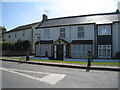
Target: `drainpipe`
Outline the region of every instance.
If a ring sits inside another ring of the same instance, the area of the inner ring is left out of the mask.
[[[71,50],[72,50],[71,44],[70,44],[70,48],[69,53],[70,51],[69,55],[71,58],[72,54]],[[70,32],[70,36],[69,34],[70,38],[70,43],[72,42],[71,39],[71,26],[69,26]]]
[[[34,43],[33,40],[33,32],[34,28],[32,26],[31,28],[31,53],[34,54],[33,49],[34,44],[33,46]]]
[[[71,26],[69,26],[70,32],[70,36],[69,34],[70,38],[70,44],[71,42]]]

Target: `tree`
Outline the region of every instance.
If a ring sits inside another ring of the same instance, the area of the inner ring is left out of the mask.
[[[0,38],[4,39],[3,38],[3,37],[5,33],[7,30],[5,27],[0,26]],[[2,41],[3,41],[3,40],[2,39]]]

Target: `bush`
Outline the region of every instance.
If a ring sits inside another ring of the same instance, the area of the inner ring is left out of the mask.
[[[20,51],[26,51],[30,49],[30,42],[28,41],[20,41],[20,40],[16,43],[5,41],[0,42],[0,46],[2,49],[3,50],[14,50],[17,51],[15,50]]]
[[[4,41],[0,43],[0,47],[2,47],[2,50],[14,50],[15,48],[14,43],[6,41]]]
[[[26,51],[30,49],[30,42],[28,41],[19,41],[21,40],[17,41],[17,43],[15,43],[15,46],[16,50]]]

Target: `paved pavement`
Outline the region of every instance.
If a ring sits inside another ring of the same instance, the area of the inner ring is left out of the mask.
[[[42,65],[30,64],[15,62],[1,61],[0,62],[2,62],[2,67],[0,67],[0,70],[2,70],[2,88],[118,88],[118,72],[109,71],[91,70],[90,72],[86,72],[86,70],[82,69],[68,68],[64,67],[62,68],[58,67],[54,67]]]

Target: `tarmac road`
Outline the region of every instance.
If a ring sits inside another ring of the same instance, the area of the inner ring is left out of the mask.
[[[2,71],[2,88],[118,88],[118,72],[114,71],[107,71],[91,70],[90,72],[86,72],[86,70],[84,69],[74,69],[70,68],[56,67],[40,65],[35,65],[22,63],[15,62],[0,61],[1,62],[2,62],[2,67],[0,67],[0,68]]]

